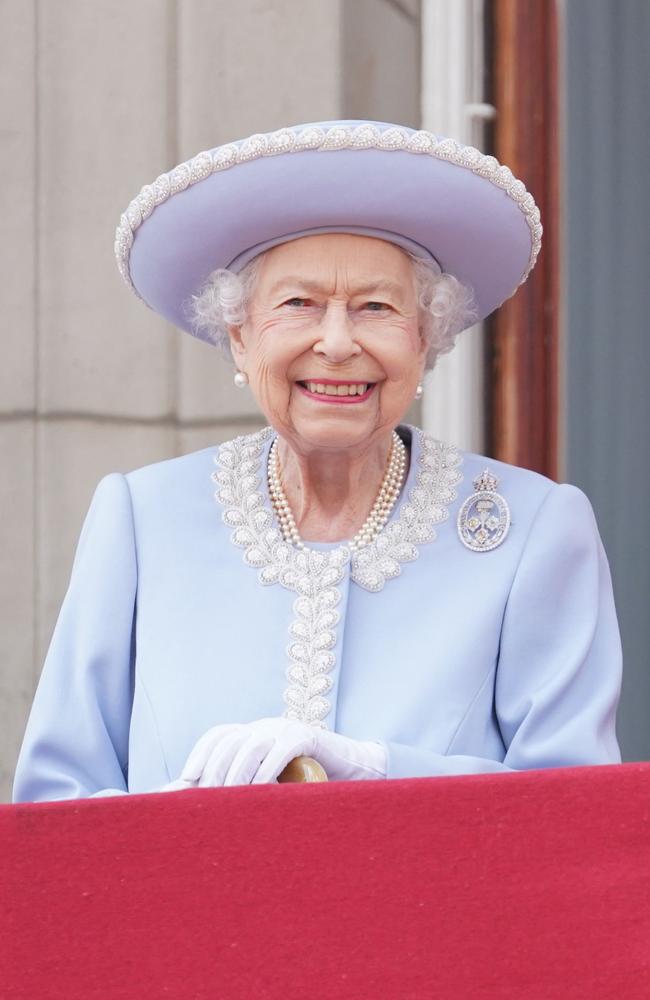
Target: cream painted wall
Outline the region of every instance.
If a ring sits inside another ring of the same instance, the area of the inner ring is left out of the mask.
[[[248,396],[233,389],[230,374],[211,349],[168,328],[124,289],[113,260],[113,232],[119,216],[141,185],[200,149],[253,132],[320,118],[365,117],[419,123],[419,0],[91,0],[2,0],[0,7],[0,208],[5,229],[0,251],[3,292],[0,302],[0,460],[4,474],[0,487],[0,798],[9,798],[11,778],[33,692],[67,581],[81,523],[97,480],[110,471],[122,471],[224,440],[261,423]]]

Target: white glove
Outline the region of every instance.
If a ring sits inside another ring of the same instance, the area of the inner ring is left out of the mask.
[[[382,743],[371,741],[359,741],[328,730],[316,729],[317,746],[312,755],[324,768],[330,780],[347,780],[382,779],[386,777],[387,767],[386,751]]]
[[[246,724],[231,724],[216,726],[201,737],[190,754],[179,780],[205,787],[229,785],[267,783],[275,781],[289,761],[300,755],[312,756],[324,767],[331,780],[343,780],[386,777],[385,751],[381,744],[354,740],[292,720],[273,717]]]

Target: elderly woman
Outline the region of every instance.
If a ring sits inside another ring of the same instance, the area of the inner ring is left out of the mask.
[[[620,684],[620,647],[608,568],[589,503],[579,490],[439,442],[402,422],[427,370],[460,330],[489,314],[526,279],[540,248],[539,214],[526,188],[492,158],[424,132],[378,123],[335,122],[285,129],[203,153],[143,189],[119,224],[116,249],[123,277],[148,305],[196,336],[228,347],[236,366],[235,384],[252,393],[269,427],[228,443],[122,475],[110,474],[98,486],[82,533],[71,579],[30,717],[14,785],[16,800],[56,799],[191,787],[273,782],[291,758],[306,753],[321,763],[331,779],[429,776],[616,762],[615,714]]]

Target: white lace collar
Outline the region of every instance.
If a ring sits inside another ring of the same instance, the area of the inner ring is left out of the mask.
[[[275,432],[269,427],[256,433],[239,437],[220,446],[215,459],[218,469],[212,476],[218,487],[214,496],[224,507],[223,520],[233,531],[231,539],[234,544],[245,549],[244,559],[247,564],[258,569],[260,583],[269,585],[277,582],[291,590],[300,591],[299,580],[312,567],[328,567],[331,574],[351,561],[351,579],[367,591],[381,591],[388,580],[400,575],[402,564],[416,560],[420,545],[432,542],[436,536],[435,526],[448,518],[448,508],[457,495],[456,486],[463,476],[459,469],[462,459],[458,450],[433,439],[417,428],[409,427],[412,437],[412,463],[404,490],[408,498],[397,505],[388,523],[372,544],[352,553],[345,544],[326,551],[315,549],[298,550],[284,541],[275,521],[266,487],[266,456]]]

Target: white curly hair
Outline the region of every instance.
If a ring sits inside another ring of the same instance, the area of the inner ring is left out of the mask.
[[[458,334],[476,321],[476,313],[472,291],[452,275],[442,272],[434,261],[429,262],[403,250],[411,261],[417,298],[421,333],[428,345],[426,367],[431,370],[439,356],[452,350]],[[224,268],[216,269],[211,273],[198,293],[192,297],[188,310],[193,329],[203,338],[216,345],[231,362],[228,327],[241,325],[245,320],[265,251],[248,263],[238,274]]]

